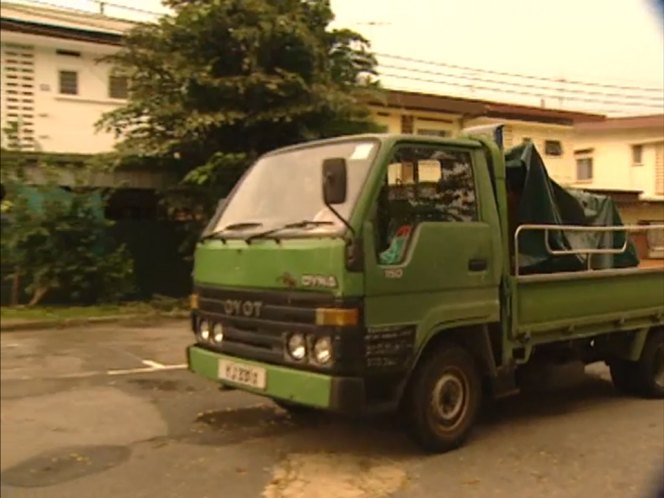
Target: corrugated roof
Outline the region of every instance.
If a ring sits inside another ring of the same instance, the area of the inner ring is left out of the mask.
[[[542,108],[529,106],[447,96],[395,90],[387,90],[385,99],[381,101],[374,99],[369,102],[372,104],[414,110],[438,112],[445,112],[473,117],[485,116],[519,120],[545,122],[570,125],[580,122],[604,120],[605,115]]]
[[[653,115],[649,115],[613,118],[608,118],[602,121],[581,123],[575,125],[575,131],[583,132],[592,131],[626,130],[639,129],[652,129],[659,130],[664,136],[664,114],[657,114]]]

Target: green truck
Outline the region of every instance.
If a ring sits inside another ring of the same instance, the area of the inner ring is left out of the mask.
[[[400,413],[413,437],[427,450],[441,452],[460,446],[468,437],[484,399],[517,393],[525,371],[554,364],[607,362],[616,388],[626,393],[653,398],[664,397],[664,267],[641,267],[628,232],[646,227],[625,227],[609,198],[564,189],[550,179],[532,143],[504,152],[498,127],[468,130],[455,139],[407,135],[358,135],[311,142],[270,152],[256,161],[217,210],[195,251],[192,327],[196,340],[187,350],[189,370],[228,387],[237,388],[271,398],[285,409],[298,412],[314,409],[358,415],[390,410]]]

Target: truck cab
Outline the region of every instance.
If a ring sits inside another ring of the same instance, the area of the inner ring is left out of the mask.
[[[461,445],[471,430],[484,394],[500,395],[516,392],[515,370],[552,345],[577,337],[585,345],[610,334],[613,339],[593,353],[599,358],[635,366],[647,352],[651,373],[641,380],[641,391],[660,396],[664,389],[664,336],[664,291],[661,268],[615,275],[588,283],[566,274],[576,293],[585,293],[592,284],[607,291],[607,298],[592,317],[578,310],[565,320],[544,319],[536,299],[549,299],[565,290],[566,283],[542,284],[531,276],[515,276],[514,242],[503,152],[492,140],[481,136],[450,139],[405,135],[357,135],[307,143],[274,151],[259,158],[241,179],[210,222],[195,252],[192,328],[196,339],[187,352],[189,369],[220,384],[267,396],[288,410],[315,409],[352,413],[400,409],[416,439],[427,449],[444,451]],[[637,302],[629,299],[620,327],[602,322],[601,316],[626,287],[639,286]]]

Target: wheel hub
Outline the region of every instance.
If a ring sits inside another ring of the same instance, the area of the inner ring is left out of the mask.
[[[440,421],[445,424],[453,424],[463,410],[466,402],[466,394],[463,380],[456,375],[448,373],[442,376],[437,382],[434,390],[432,402],[435,414]]]

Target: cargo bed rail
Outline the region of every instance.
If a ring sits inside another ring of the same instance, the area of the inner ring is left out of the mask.
[[[587,267],[586,271],[594,271],[615,270],[614,268],[602,269],[592,269],[592,256],[600,254],[605,255],[613,255],[622,254],[626,252],[629,246],[629,237],[626,236],[624,242],[621,247],[615,248],[601,248],[593,247],[569,249],[555,249],[550,246],[549,233],[553,231],[564,232],[597,232],[606,234],[620,232],[630,233],[633,232],[646,232],[660,230],[664,231],[664,224],[633,225],[615,226],[590,226],[568,225],[534,224],[524,224],[519,226],[515,232],[514,238],[515,258],[515,276],[520,277],[519,258],[520,253],[519,246],[520,235],[526,231],[543,231],[547,253],[553,256],[587,255]],[[664,250],[664,245],[652,247],[649,250],[660,251]]]

